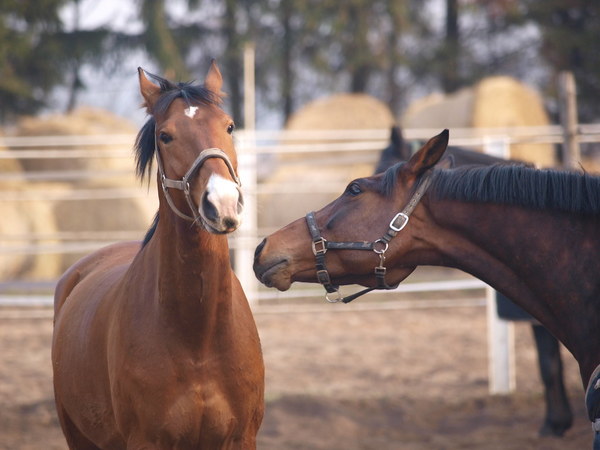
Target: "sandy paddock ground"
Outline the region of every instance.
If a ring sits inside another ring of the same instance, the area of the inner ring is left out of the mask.
[[[309,310],[281,312],[281,304],[257,309],[256,319],[262,342],[266,367],[266,413],[258,439],[260,449],[547,449],[563,450],[591,448],[591,427],[585,415],[581,383],[574,358],[563,348],[566,382],[575,416],[574,427],[562,438],[539,438],[537,434],[544,412],[544,402],[530,326],[524,323],[515,324],[517,356],[517,391],[509,396],[488,396],[485,307],[480,306],[358,311],[354,305],[312,304]],[[50,358],[52,326],[49,308],[38,319],[5,318],[10,311],[0,309],[0,376],[0,449],[66,449],[54,410]]]

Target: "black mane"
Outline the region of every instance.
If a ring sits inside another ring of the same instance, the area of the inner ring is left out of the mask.
[[[434,171],[430,192],[433,197],[476,202],[489,202],[514,205],[537,209],[548,209],[588,215],[600,215],[600,177],[582,173],[552,170],[540,170],[518,165],[493,165],[491,166],[467,166],[449,170],[438,170]]]
[[[161,95],[153,106],[153,113],[164,113],[175,99],[182,98],[190,105],[196,104],[211,105],[218,105],[222,102],[218,95],[201,85],[194,85],[193,82],[183,83],[175,83],[161,77],[146,72],[148,76],[154,80],[160,85],[161,91]],[[155,150],[154,132],[155,130],[155,119],[151,116],[141,129],[137,136],[135,144],[136,174],[142,179],[151,172],[153,158]]]

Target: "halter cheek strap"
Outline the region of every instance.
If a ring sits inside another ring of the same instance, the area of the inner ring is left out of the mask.
[[[198,211],[198,207],[195,205],[191,195],[190,179],[203,163],[210,158],[219,158],[224,161],[229,171],[232,178],[237,185],[241,187],[241,183],[228,156],[223,150],[216,148],[203,149],[181,180],[174,180],[166,177],[157,141],[155,135],[155,151],[162,189],[168,204],[174,213],[181,218],[192,222],[201,223],[202,219]],[[190,210],[192,211],[193,217],[181,212],[174,202],[168,189],[171,188],[183,191]]]
[[[385,234],[380,238],[371,242],[364,241],[360,242],[335,242],[326,240],[321,234],[316,223],[314,212],[306,214],[306,221],[312,240],[312,249],[316,262],[316,273],[318,282],[322,284],[327,292],[325,297],[328,302],[340,302],[347,303],[375,289],[387,290],[396,288],[398,284],[390,286],[385,280],[387,270],[385,266],[385,253],[388,249],[389,243],[408,223],[410,216],[428,188],[431,182],[431,172],[426,172],[421,179],[415,192],[403,210],[395,215],[391,221]],[[325,255],[329,249],[342,250],[369,250],[375,252],[380,258],[379,265],[374,268],[374,273],[377,283],[376,287],[369,287],[349,296],[343,297],[339,290],[339,286],[333,284],[330,276],[326,267]]]

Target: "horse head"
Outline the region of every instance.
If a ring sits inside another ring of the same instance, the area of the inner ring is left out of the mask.
[[[416,195],[422,196],[426,187],[423,183],[427,172],[437,164],[448,145],[448,130],[429,140],[408,162],[398,164],[390,168],[384,173],[352,181],[341,196],[314,214],[308,224],[302,217],[266,238],[256,249],[254,264],[255,274],[261,282],[270,287],[287,290],[293,281],[315,282],[320,279],[315,268],[315,256],[320,248],[326,255],[326,265],[332,285],[345,284],[359,284],[370,287],[376,286],[377,282],[374,269],[379,262],[381,266],[386,257],[393,268],[385,274],[387,285],[397,284],[408,276],[417,266],[411,263],[410,255],[415,243],[415,229],[419,225],[405,226],[403,214],[408,217],[417,204]],[[312,226],[320,231],[324,244],[315,251],[314,233],[308,229]],[[421,222],[415,212],[413,222]],[[396,240],[385,236],[398,234]],[[365,252],[356,250],[374,250]]]
[[[202,86],[189,83],[174,83],[152,74],[148,74],[158,85],[147,79],[144,69],[138,68],[140,88],[147,111],[151,117],[139,134],[136,145],[137,151],[138,174],[143,176],[151,165],[152,156],[156,155],[163,194],[161,201],[165,200],[179,217],[202,225],[207,231],[218,234],[232,232],[239,226],[243,203],[239,180],[236,173],[237,159],[232,136],[234,121],[220,108],[222,80],[218,67],[213,61]]]

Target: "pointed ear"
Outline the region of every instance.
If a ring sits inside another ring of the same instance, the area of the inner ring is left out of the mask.
[[[432,138],[416,153],[412,157],[407,164],[407,168],[416,178],[429,169],[436,165],[443,155],[447,147],[449,139],[449,132],[446,128],[442,133]]]
[[[150,81],[148,79],[145,74],[145,71],[140,67],[138,67],[138,72],[140,88],[140,92],[144,99],[144,106],[146,106],[148,114],[151,114],[155,103],[160,96],[161,88]]]
[[[395,155],[401,160],[406,161],[410,158],[411,154],[409,146],[405,145],[405,143],[401,129],[395,124],[391,129],[390,141]]]
[[[222,77],[218,67],[215,59],[212,59],[210,67],[204,81],[204,87],[211,91],[219,96],[224,96],[223,92],[221,92],[221,88],[223,83]]]

